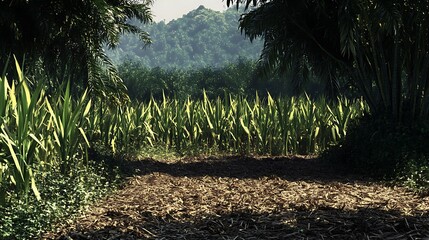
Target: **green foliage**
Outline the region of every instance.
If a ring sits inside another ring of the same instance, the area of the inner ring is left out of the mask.
[[[305,75],[310,70],[330,85],[335,86],[339,79],[344,78],[351,81],[365,98],[374,114],[384,114],[386,118],[405,124],[417,124],[421,121],[427,121],[429,114],[429,75],[426,67],[428,63],[429,9],[427,1],[389,0],[359,0],[341,1],[325,0],[321,1],[265,0],[229,0],[227,5],[245,3],[247,7],[252,4],[257,6],[248,13],[245,13],[240,20],[240,28],[251,40],[261,37],[265,40],[261,63],[267,70],[294,71]]]
[[[105,194],[107,190],[112,188],[118,181],[117,173],[104,165],[88,161],[88,143],[85,132],[90,133],[87,119],[91,104],[84,93],[78,100],[71,99],[69,83],[55,96],[47,95],[40,81],[36,88],[32,89],[28,86],[27,81],[20,66],[16,62],[16,68],[18,79],[14,81],[9,80],[4,76],[0,78],[0,110],[1,114],[0,129],[0,156],[0,212],[2,219],[0,226],[0,239],[24,239],[37,238],[39,234],[47,229],[61,218],[79,210],[82,206]]]
[[[246,154],[254,153],[259,154],[281,155],[290,154],[312,154],[321,152],[328,146],[335,144],[346,135],[348,124],[351,120],[360,116],[367,110],[367,106],[360,100],[351,101],[344,98],[338,98],[336,103],[329,104],[326,100],[322,99],[315,101],[306,96],[297,98],[273,98],[269,95],[262,100],[257,94],[253,100],[233,95],[227,95],[223,98],[210,99],[205,92],[202,100],[187,100],[171,99],[164,96],[162,101],[152,99],[146,103],[125,105],[113,108],[106,108],[100,112],[99,123],[93,125],[101,128],[96,131],[102,133],[98,138],[105,146],[111,148],[116,153],[134,151],[141,148],[157,146],[164,146],[168,149],[174,148],[179,152],[191,152],[195,148],[209,150],[216,149],[222,152]]]
[[[236,25],[230,23],[237,23],[240,15],[236,10],[230,9],[224,12],[218,12],[202,7],[192,11],[180,18],[167,23],[161,22],[149,25],[141,26],[144,30],[148,32],[153,40],[152,44],[144,48],[135,36],[127,34],[121,38],[121,42],[116,49],[112,51],[108,51],[109,56],[118,64],[125,60],[129,60],[141,62],[145,66],[150,68],[159,67],[167,69],[174,68],[184,69],[208,67],[209,66],[220,67],[226,63],[234,61],[239,57],[254,59],[258,58],[259,53],[262,48],[262,42],[249,43],[241,34]]]
[[[93,163],[86,166],[73,169],[73,173],[66,175],[61,174],[59,171],[53,170],[38,176],[36,180],[39,184],[40,188],[40,194],[42,200],[38,201],[34,198],[24,201],[15,198],[6,204],[0,205],[0,214],[2,217],[0,224],[0,239],[38,239],[42,233],[53,227],[60,221],[67,221],[72,219],[74,214],[84,209],[83,206],[87,205],[100,198],[117,187],[120,182],[120,177],[118,171],[105,164],[99,163]]]
[[[91,106],[84,94],[80,100],[75,103],[71,100],[69,84],[65,90],[65,94],[47,99],[41,83],[31,92],[20,66],[16,63],[17,74],[19,78],[16,84],[13,80],[10,85],[6,77],[0,78],[0,96],[3,115],[0,124],[0,145],[2,150],[1,170],[2,174],[0,192],[0,202],[5,202],[12,197],[11,193],[7,196],[5,189],[14,189],[20,198],[26,199],[30,189],[40,201],[40,196],[35,179],[36,174],[60,166],[66,172],[65,166],[84,164],[81,156],[85,155],[86,146],[83,121],[82,120],[89,111]]]
[[[47,95],[41,86],[31,91],[19,65],[16,64],[18,79],[17,85],[13,80],[10,85],[5,77],[1,78],[0,85],[0,105],[3,115],[1,125],[0,144],[2,151],[0,193],[2,203],[7,203],[16,199],[28,199],[30,191],[40,201],[39,186],[36,177],[57,169],[65,176],[73,175],[73,169],[79,169],[88,163],[88,149],[90,143],[103,145],[114,153],[125,153],[147,146],[161,145],[181,151],[188,148],[217,149],[228,152],[270,154],[311,153],[321,152],[327,145],[333,144],[344,136],[348,121],[362,114],[366,107],[362,102],[339,98],[336,105],[329,106],[325,100],[316,102],[307,97],[289,99],[278,97],[274,98],[269,94],[263,100],[257,95],[251,100],[225,92],[224,98],[211,99],[205,91],[201,100],[181,99],[170,100],[164,93],[161,101],[152,98],[146,103],[128,103],[120,106],[110,105],[100,99],[89,100],[85,92],[76,100],[72,99],[69,84],[56,95]]]
[[[259,64],[263,73],[268,74],[272,72],[285,72],[293,76],[300,76],[293,79],[299,83],[306,80],[312,73],[324,83],[326,88],[334,96],[338,94],[338,86],[348,82],[350,77],[349,71],[343,69],[343,65],[350,62],[348,58],[343,56],[337,46],[340,42],[338,32],[337,13],[335,7],[336,1],[292,1],[274,0],[270,1],[262,0],[227,1],[228,5],[236,3],[238,7],[242,2],[250,11],[241,15],[239,26],[242,32],[252,41],[263,39],[264,43]],[[253,8],[249,8],[250,4],[257,5]]]
[[[40,199],[39,193],[34,181],[33,166],[38,163],[40,151],[43,151],[43,146],[39,139],[40,127],[45,114],[39,108],[41,96],[41,90],[39,87],[32,95],[24,78],[22,72],[17,64],[17,70],[19,77],[18,84],[9,85],[5,77],[0,79],[0,85],[2,85],[1,97],[2,99],[3,113],[1,125],[0,144],[4,150],[2,162],[3,168],[2,181],[9,181],[13,184],[18,195],[26,198],[30,188],[38,199]],[[5,194],[1,193],[2,198],[1,202],[5,201]]]
[[[0,135],[0,188],[2,223],[0,227],[0,237],[33,238],[53,223],[104,193],[117,174],[107,171],[106,175],[101,173],[109,168],[93,169],[92,153],[100,149],[109,153],[122,155],[136,152],[141,149],[156,149],[163,146],[166,157],[174,151],[180,154],[219,151],[224,153],[278,155],[319,153],[328,147],[336,144],[344,138],[362,140],[362,136],[372,134],[364,144],[372,143],[367,149],[375,149],[366,154],[348,146],[346,141],[341,149],[352,149],[342,154],[355,153],[368,157],[368,164],[356,158],[349,161],[359,167],[361,162],[375,169],[392,163],[394,172],[399,173],[410,186],[427,187],[427,155],[422,155],[429,147],[424,144],[411,147],[414,142],[424,142],[428,133],[405,129],[395,132],[385,124],[361,125],[365,128],[350,134],[348,130],[350,123],[368,111],[368,107],[363,100],[351,100],[341,97],[331,103],[323,98],[315,100],[306,95],[299,97],[273,97],[268,93],[263,97],[257,94],[250,99],[233,93],[211,99],[205,91],[200,99],[193,100],[189,97],[184,99],[170,98],[163,93],[162,100],[151,98],[146,103],[130,102],[117,106],[98,98],[88,99],[85,93],[75,99],[71,98],[70,88],[68,84],[56,94],[48,95],[41,86],[31,89],[18,64],[16,64],[18,80],[9,82],[4,76],[0,82],[0,111],[2,115],[0,125],[2,131]],[[396,143],[392,147],[380,137],[374,136],[373,132]],[[396,159],[414,159],[407,162]],[[378,152],[374,145],[383,150]],[[143,154],[153,154],[149,151]]]
[[[128,89],[128,93],[131,99],[148,102],[152,97],[158,100],[163,99],[163,94],[171,98],[180,98],[183,100],[189,96],[193,99],[203,99],[203,89],[210,98],[222,97],[229,94],[240,95],[252,97],[256,91],[262,96],[267,96],[267,91],[273,96],[297,96],[305,92],[314,97],[320,96],[326,94],[321,84],[315,79],[301,84],[300,88],[296,88],[290,80],[290,76],[286,76],[278,74],[257,77],[257,65],[255,61],[241,58],[237,61],[217,68],[209,67],[188,70],[178,69],[148,68],[139,62],[133,61],[126,61],[118,67],[119,73]]]
[[[57,86],[57,81],[72,79],[73,83],[88,86],[90,90],[102,95],[108,94],[123,97],[124,87],[112,63],[103,50],[103,46],[114,47],[119,43],[119,36],[123,33],[137,34],[146,43],[150,41],[148,34],[127,21],[132,18],[144,23],[151,22],[151,15],[149,7],[152,1],[148,0],[140,1],[130,1],[126,0],[112,1],[101,0],[97,1],[78,1],[74,0],[56,1],[52,0],[44,1],[31,0],[21,1],[8,0],[0,2],[0,65],[4,66],[11,54],[15,54],[20,60],[25,58],[28,69],[35,75],[39,72],[49,77],[51,85]],[[8,74],[13,74],[12,69]]]
[[[396,124],[389,120],[381,117],[366,116],[353,124],[349,128],[347,132],[347,138],[340,142],[338,146],[334,147],[325,153],[325,157],[336,165],[343,166],[347,170],[370,176],[379,178],[396,179],[415,189],[419,187],[421,191],[427,191],[429,186],[429,174],[428,170],[429,162],[429,143],[427,140],[429,136],[427,129],[423,128],[415,128],[407,127]]]
[[[91,100],[87,100],[87,93],[86,91],[78,101],[73,101],[70,92],[70,85],[68,82],[64,93],[60,94],[53,106],[47,101],[45,102],[50,115],[49,125],[51,125],[54,138],[53,141],[53,146],[56,152],[60,157],[60,164],[61,172],[65,174],[70,171],[73,165],[75,164],[74,159],[77,154],[84,152],[90,144],[84,131],[85,125],[85,119],[91,108]],[[81,142],[85,140],[86,145]]]
[[[331,159],[336,159],[348,167],[375,176],[383,176],[405,180],[411,185],[428,186],[428,163],[427,131],[419,129],[425,126],[429,116],[429,76],[427,71],[429,42],[429,6],[427,1],[389,0],[358,0],[342,1],[324,0],[320,1],[268,0],[228,0],[227,5],[235,5],[256,6],[240,18],[240,28],[251,40],[261,37],[265,40],[261,64],[268,71],[285,71],[306,74],[310,71],[330,85],[336,86],[339,79],[351,80],[370,107],[372,116],[356,125],[349,133],[341,145],[330,152]]]

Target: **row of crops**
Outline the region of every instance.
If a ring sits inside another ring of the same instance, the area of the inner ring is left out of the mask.
[[[72,170],[88,161],[88,149],[97,143],[109,148],[116,153],[124,153],[149,146],[160,145],[180,151],[187,148],[214,149],[224,152],[249,154],[248,153],[277,155],[298,153],[303,154],[318,153],[331,144],[335,144],[346,135],[348,123],[353,119],[363,115],[367,108],[363,101],[341,98],[334,104],[329,104],[323,98],[315,101],[306,96],[288,99],[267,97],[262,99],[257,95],[250,100],[243,97],[229,96],[224,98],[195,100],[188,99],[184,101],[164,98],[160,101],[153,99],[146,103],[130,103],[119,106],[109,107],[101,101],[91,100],[86,92],[77,98],[71,96],[69,85],[65,86],[55,95],[47,95],[42,86],[30,90],[18,65],[18,81],[11,83],[4,77],[0,81],[0,201],[5,202],[12,193],[23,199],[27,199],[31,194],[40,199],[37,180],[49,171],[59,171],[63,174],[69,174]]]
[[[131,148],[139,148],[160,143],[165,146],[174,148],[179,151],[183,149],[195,147],[206,149],[215,148],[223,152],[250,154],[250,153],[276,155],[299,154],[309,154],[318,153],[330,145],[335,144],[346,135],[347,126],[351,120],[363,115],[368,109],[362,100],[351,101],[345,98],[338,98],[336,104],[330,104],[324,99],[312,100],[307,96],[296,98],[272,98],[269,94],[267,98],[261,99],[257,95],[251,100],[241,97],[229,96],[225,98],[210,99],[205,95],[203,99],[197,101],[189,99],[182,101],[165,98],[161,101],[151,100],[147,103],[135,104],[130,104],[124,107],[98,109],[99,112],[90,117],[92,121],[91,126],[97,126],[98,116],[102,119],[100,129],[90,128],[93,136],[99,134],[105,146],[109,146],[115,151],[127,151]]]

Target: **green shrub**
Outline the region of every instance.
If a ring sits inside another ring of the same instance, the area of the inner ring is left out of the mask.
[[[349,127],[346,138],[341,141],[338,145],[333,147],[323,154],[323,158],[336,164],[334,165],[341,166],[346,171],[353,172],[380,179],[397,180],[419,191],[427,191],[429,188],[429,143],[428,139],[429,135],[423,126],[419,128],[396,124],[383,119],[370,116],[366,116],[356,121]]]
[[[16,197],[11,197],[9,202],[0,208],[1,221],[0,228],[0,239],[34,239],[40,237],[40,234],[49,229],[56,223],[72,218],[73,214],[79,212],[85,206],[102,197],[119,184],[119,176],[118,171],[102,163],[91,163],[93,164],[73,169],[73,174],[62,175],[59,170],[47,172],[44,176],[40,176],[37,180],[40,184],[41,201],[37,201],[33,196],[29,200],[25,201]]]

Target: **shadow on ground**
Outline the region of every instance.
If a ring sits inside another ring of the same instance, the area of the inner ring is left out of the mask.
[[[59,239],[126,239],[130,240],[137,239],[259,239],[429,239],[429,217],[427,213],[417,216],[404,216],[397,212],[366,208],[355,211],[344,211],[337,209],[320,209],[313,211],[305,209],[296,209],[279,213],[254,214],[245,212],[237,212],[208,216],[201,216],[197,219],[175,219],[168,215],[160,217],[152,216],[150,212],[142,211],[137,219],[114,213],[108,213],[111,222],[100,229],[81,229],[64,234]]]
[[[98,208],[79,219],[73,226],[69,226],[45,239],[71,239],[75,240],[94,239],[124,240],[145,239],[277,239],[429,239],[429,218],[427,199],[418,199],[406,194],[403,189],[388,188],[376,183],[367,185],[368,180],[336,171],[333,167],[317,158],[284,157],[274,158],[259,158],[232,156],[232,157],[197,159],[188,158],[177,161],[158,161],[151,159],[123,162],[122,171],[136,178],[131,178],[130,184],[116,195],[109,198]],[[304,184],[299,181],[309,181]]]
[[[156,172],[164,173],[178,177],[198,177],[205,176],[234,178],[243,179],[248,178],[257,179],[263,177],[277,177],[291,181],[298,181],[303,180],[323,182],[330,182],[334,181],[339,182],[366,181],[372,180],[361,176],[350,174],[340,171],[328,163],[323,161],[319,158],[290,157],[260,158],[236,156],[229,156],[227,157],[212,157],[201,160],[185,159],[174,162],[165,162],[152,159],[145,159],[137,161],[126,161],[123,165],[123,172],[129,176],[140,175],[144,175]]]

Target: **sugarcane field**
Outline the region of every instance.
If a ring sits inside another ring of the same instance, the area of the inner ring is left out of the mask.
[[[281,0],[201,0],[35,1],[6,1],[0,3],[0,239],[47,239],[51,240],[220,239],[230,240],[265,239],[429,239],[429,2],[400,0],[301,1]]]

